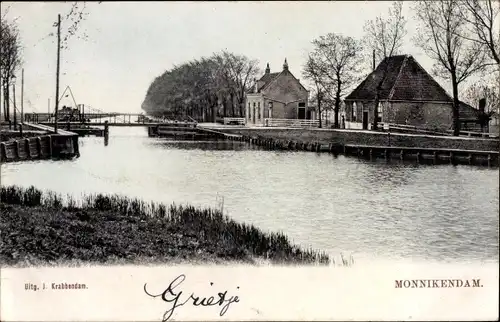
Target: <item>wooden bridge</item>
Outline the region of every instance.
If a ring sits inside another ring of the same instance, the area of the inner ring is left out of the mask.
[[[160,124],[194,124],[197,122],[187,121],[179,121],[162,118],[158,118],[136,113],[115,113],[93,112],[82,114],[82,113],[58,115],[57,122],[59,127],[70,126],[70,127],[82,125],[105,126],[152,126]],[[50,113],[26,113],[23,120],[25,123],[40,124],[53,127],[55,126],[56,122],[54,114]]]

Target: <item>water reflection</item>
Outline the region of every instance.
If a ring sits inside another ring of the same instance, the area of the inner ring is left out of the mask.
[[[145,128],[110,128],[110,145],[104,146],[101,138],[89,137],[81,139],[80,158],[70,161],[41,161],[2,165],[2,184],[32,185],[78,196],[85,192],[100,192],[115,193],[169,203],[189,203],[201,206],[217,206],[216,196],[224,196],[224,207],[228,214],[237,220],[253,223],[266,230],[283,231],[295,242],[307,247],[319,248],[334,254],[354,252],[355,258],[384,258],[435,261],[498,261],[498,198],[499,192],[498,169],[464,166],[428,166],[394,160],[387,164],[384,160],[372,161],[323,153],[284,151],[270,151],[241,142],[225,141],[178,141],[148,138]]]

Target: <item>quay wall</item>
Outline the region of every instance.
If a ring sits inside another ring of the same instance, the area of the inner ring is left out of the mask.
[[[41,159],[64,158],[71,158],[75,156],[79,156],[78,136],[69,136],[52,134],[43,136],[20,139],[0,143],[0,160],[2,163],[7,162],[12,162],[34,160]]]
[[[232,127],[225,127],[209,128],[229,134],[235,134],[258,138],[266,138],[277,140],[305,142],[315,142],[321,144],[356,145],[385,146],[451,149],[469,150],[490,151],[500,151],[500,139],[495,139],[475,138],[463,137],[441,136],[380,132],[328,129],[310,129],[288,128],[254,128]]]

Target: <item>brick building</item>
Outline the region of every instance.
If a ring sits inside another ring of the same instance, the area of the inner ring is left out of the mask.
[[[374,100],[376,93],[376,88],[383,76],[384,69],[387,67],[388,72],[385,80],[382,85],[378,114],[379,122],[411,125],[438,130],[452,130],[453,118],[452,114],[453,100],[447,93],[424,69],[411,55],[398,55],[384,59],[370,75],[350,94],[345,98],[346,108],[345,113],[346,127],[370,129],[374,119]],[[478,111],[465,103],[461,103],[460,107],[461,123],[471,131],[474,126]]]
[[[265,118],[282,119],[310,119],[310,113],[308,110],[308,100],[309,92],[289,70],[288,64],[285,58],[282,72],[271,73],[270,68],[268,63],[264,75],[258,80],[256,80],[252,93],[247,93],[245,103],[245,111],[246,123],[252,125],[265,125]]]

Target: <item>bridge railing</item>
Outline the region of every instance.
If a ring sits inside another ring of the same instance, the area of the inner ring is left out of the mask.
[[[300,127],[304,128],[315,127],[319,127],[319,120],[296,119],[283,119],[267,118],[265,119],[264,120],[264,126],[269,127]]]

